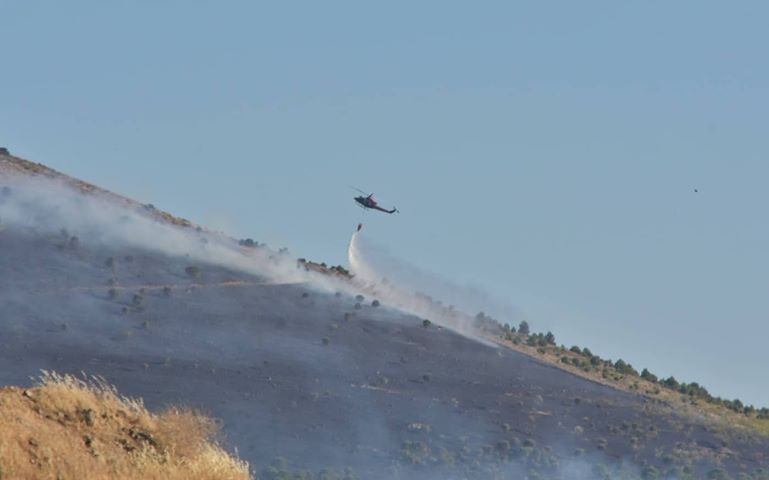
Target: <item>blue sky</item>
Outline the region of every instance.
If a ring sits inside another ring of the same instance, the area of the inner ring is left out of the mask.
[[[518,307],[536,330],[552,329],[561,343],[585,345],[605,357],[626,359],[638,367],[706,385],[714,393],[769,406],[766,340],[769,336],[769,225],[767,220],[769,69],[765,23],[769,8],[764,2],[435,2],[199,2],[191,1],[79,2],[12,1],[0,3],[0,143],[14,153],[233,234],[289,248],[300,256],[343,264],[350,232],[363,219],[368,237],[403,259],[455,282],[476,285]],[[351,184],[377,193],[381,203],[401,208],[399,216],[364,214],[352,204]]]

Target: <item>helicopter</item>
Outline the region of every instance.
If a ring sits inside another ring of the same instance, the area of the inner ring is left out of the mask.
[[[378,210],[385,213],[392,214],[398,212],[397,208],[393,207],[392,209],[388,210],[379,206],[375,199],[373,197],[373,193],[368,193],[356,188],[352,188],[364,195],[354,197],[355,202],[360,206],[365,209],[369,209]]]

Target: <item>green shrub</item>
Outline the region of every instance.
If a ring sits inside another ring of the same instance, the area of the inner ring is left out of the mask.
[[[621,359],[619,359],[615,362],[614,367],[618,372],[623,374],[628,375],[638,376],[638,372],[628,363],[625,362]]]

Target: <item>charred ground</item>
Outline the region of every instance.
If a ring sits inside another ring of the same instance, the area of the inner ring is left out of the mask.
[[[748,429],[729,428],[680,412],[666,402],[586,379],[513,349],[488,346],[407,314],[345,294],[325,293],[305,284],[281,284],[235,270],[151,251],[92,241],[77,231],[42,232],[36,229],[3,227],[0,238],[0,385],[24,385],[42,369],[103,376],[125,394],[143,397],[151,409],[179,403],[199,409],[221,420],[227,443],[263,478],[280,478],[286,470],[303,469],[341,477],[380,478],[602,478],[642,477],[727,478],[742,474],[764,479],[769,465],[769,439]]]

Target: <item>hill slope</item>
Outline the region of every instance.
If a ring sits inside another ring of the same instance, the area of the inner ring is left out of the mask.
[[[153,415],[139,402],[119,396],[113,389],[93,379],[88,382],[71,377],[46,374],[41,386],[25,389],[12,387],[0,388],[0,423],[3,434],[0,438],[0,474],[5,478],[57,478],[186,480],[192,478],[204,480],[248,480],[249,476],[248,466],[230,457],[209,440],[216,429],[211,420],[189,411],[169,410],[159,415]]]
[[[135,203],[109,201],[147,217],[148,221],[114,212],[88,189],[82,199],[61,201],[62,191],[9,167],[19,160],[0,156],[0,213],[0,355],[0,384],[24,384],[41,369],[101,375],[127,395],[143,397],[151,408],[180,403],[199,409],[221,420],[226,441],[265,478],[280,478],[280,471],[293,468],[332,469],[341,477],[348,466],[361,478],[599,478],[621,468],[612,478],[676,474],[678,478],[749,474],[758,479],[769,466],[769,439],[746,430],[721,427],[679,413],[663,402],[586,379],[515,350],[481,343],[389,305],[371,306],[372,296],[356,300],[353,285],[317,282],[274,253],[240,246],[234,241],[160,217]]]

